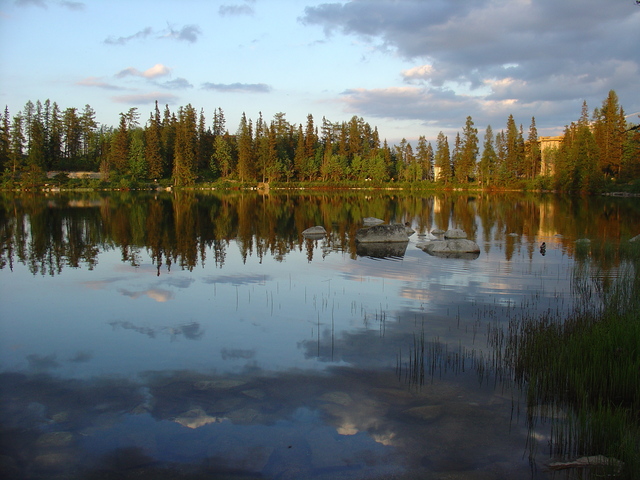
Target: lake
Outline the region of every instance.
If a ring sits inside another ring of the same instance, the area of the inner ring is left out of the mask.
[[[492,342],[496,333],[523,315],[569,312],[573,306],[572,271],[582,256],[576,240],[589,239],[586,256],[640,234],[640,201],[628,198],[456,192],[421,195],[398,191],[293,192],[181,192],[6,194],[0,195],[0,374],[1,468],[6,478],[270,478],[289,479],[462,478],[547,478],[549,427],[543,420],[535,431],[528,429],[523,395],[504,378]],[[428,255],[418,246],[432,240],[433,229],[460,228],[481,247],[478,257],[448,258]],[[412,226],[409,242],[375,248],[355,242],[356,233],[368,216]],[[615,256],[604,255],[598,275],[616,276],[618,266]],[[324,225],[327,236],[305,239],[302,230]]]

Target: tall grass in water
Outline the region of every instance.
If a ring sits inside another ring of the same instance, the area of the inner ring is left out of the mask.
[[[612,474],[623,478],[637,478],[640,473],[640,245],[630,244],[624,246],[620,253],[620,266],[614,279],[600,271],[594,264],[593,257],[586,256],[577,262],[573,278],[573,287],[578,299],[574,312],[566,319],[550,312],[540,318],[525,318],[521,322],[511,323],[505,350],[505,360],[513,371],[516,381],[526,390],[529,422],[533,432],[541,407],[551,411],[552,432],[549,452],[561,460],[590,456],[605,464],[580,473],[584,475]]]

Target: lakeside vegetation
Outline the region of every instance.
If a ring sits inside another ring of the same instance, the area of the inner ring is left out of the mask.
[[[439,188],[482,188],[592,192],[618,190],[640,192],[640,131],[635,124],[628,123],[615,91],[611,91],[601,105],[590,114],[585,102],[578,120],[567,126],[557,147],[542,149],[535,118],[531,118],[527,135],[511,114],[505,128],[495,133],[491,125],[486,126],[482,146],[472,117],[467,117],[461,133],[450,139],[441,132],[433,145],[422,135],[414,145],[404,139],[393,147],[380,138],[377,128],[355,116],[347,122],[334,123],[323,117],[320,125],[308,114],[305,125],[289,123],[284,113],[277,113],[270,122],[260,115],[255,122],[244,114],[234,134],[229,132],[222,108],[214,109],[212,122],[209,126],[203,110],[198,111],[190,104],[173,113],[167,104],[162,112],[157,102],[147,121],[141,126],[141,115],[135,107],[121,113],[117,128],[97,124],[95,111],[87,104],[82,110],[72,107],[61,110],[56,102],[28,102],[22,111],[12,115],[6,107],[0,118],[0,189],[53,187],[122,189],[168,187],[239,188],[254,187],[259,181],[282,186],[302,185],[308,188],[349,187],[424,189]],[[100,172],[100,179],[75,180],[69,172]],[[46,172],[60,172],[52,178],[47,178]]]
[[[567,318],[550,313],[541,317],[527,318],[511,323],[505,343],[505,363],[511,370],[516,383],[525,390],[528,410],[527,417],[532,430],[544,419],[539,416],[541,408],[546,410],[543,416],[551,422],[552,434],[549,444],[549,455],[566,460],[582,457],[591,457],[588,461],[593,476],[608,475],[632,479],[640,469],[640,322],[638,316],[640,309],[640,241],[623,243],[619,250],[610,248],[594,249],[595,254],[579,253],[583,257],[574,268],[573,287],[580,301],[571,315]],[[598,257],[618,255],[621,261],[617,276],[613,279],[601,271]],[[577,468],[581,470],[588,465],[559,461],[554,468]]]

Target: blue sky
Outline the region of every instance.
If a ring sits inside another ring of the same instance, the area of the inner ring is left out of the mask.
[[[617,91],[622,106],[637,124],[640,107],[640,9],[633,0],[355,0],[348,1],[274,0],[16,0],[0,0],[0,103],[15,115],[28,100],[55,100],[61,108],[92,106],[100,123],[116,127],[119,113],[136,106],[145,121],[157,100],[174,111],[189,103],[204,113],[210,125],[214,109],[223,109],[230,132],[236,131],[242,112],[255,121],[261,111],[266,120],[283,111],[291,124],[305,123],[309,113],[320,126],[323,116],[333,122],[347,121],[355,114],[376,127],[391,144],[424,135],[432,141],[440,130],[451,137],[462,128],[469,114],[481,132],[489,123],[495,131],[505,128],[509,113],[527,130],[534,115],[540,135],[561,133],[563,126],[578,118],[584,99],[591,110],[601,105],[611,88]]]

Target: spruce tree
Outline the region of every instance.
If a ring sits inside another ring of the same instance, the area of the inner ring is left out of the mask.
[[[185,107],[181,107],[178,112],[178,121],[176,125],[176,129],[172,178],[176,186],[186,186],[191,185],[195,182],[197,175],[197,115],[195,110],[190,103]]]
[[[468,116],[463,130],[462,145],[460,155],[459,170],[456,174],[458,181],[462,183],[468,183],[475,175],[477,157],[479,152],[477,130],[474,126],[474,123],[471,116]]]
[[[441,130],[437,136],[436,145],[436,150],[434,160],[435,164],[434,168],[435,174],[435,180],[444,183],[449,183],[451,176],[450,149],[447,138]]]
[[[483,147],[483,151],[479,166],[480,182],[483,186],[491,186],[495,184],[497,157],[494,147],[494,138],[492,128],[489,124],[485,129],[485,133]]]

